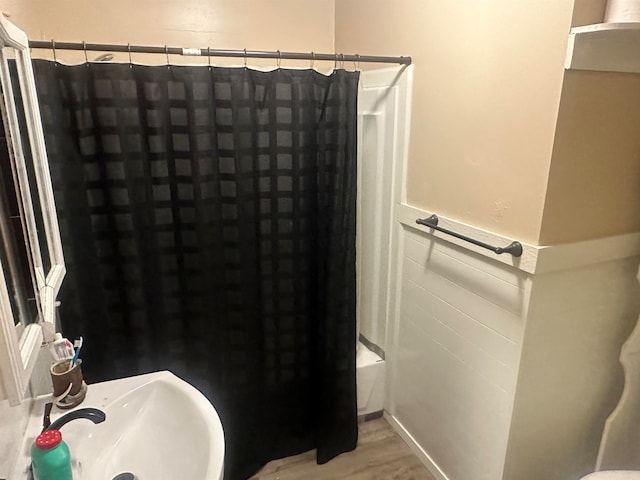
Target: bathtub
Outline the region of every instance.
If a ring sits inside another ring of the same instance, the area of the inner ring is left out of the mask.
[[[361,420],[366,416],[383,411],[384,406],[385,371],[386,367],[385,362],[380,356],[369,349],[362,343],[358,341],[356,359],[357,406],[358,412],[358,416]]]

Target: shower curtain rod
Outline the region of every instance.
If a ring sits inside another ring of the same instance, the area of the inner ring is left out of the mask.
[[[144,53],[189,56],[218,57],[252,58],[321,61],[368,63],[388,63],[410,65],[412,61],[411,56],[381,56],[335,53],[331,54],[310,52],[310,53],[276,51],[234,50],[228,50],[204,48],[185,48],[162,46],[151,46],[85,43],[73,42],[41,41],[29,40],[29,47],[33,49],[46,49],[55,51],[62,50],[137,53]]]

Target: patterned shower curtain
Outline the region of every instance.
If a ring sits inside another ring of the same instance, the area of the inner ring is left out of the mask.
[[[84,336],[84,377],[93,382],[167,369],[198,387],[212,402],[222,418],[226,438],[225,479],[247,479],[269,460],[316,448],[319,464],[355,447],[357,438],[355,379],[355,242],[357,73],[338,70],[327,76],[312,70],[255,71],[245,68],[95,64],[68,66],[37,60],[34,65],[68,272],[60,295],[62,327],[69,337]]]

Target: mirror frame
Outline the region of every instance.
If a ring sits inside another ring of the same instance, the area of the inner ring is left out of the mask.
[[[51,341],[55,330],[56,299],[66,271],[49,167],[27,35],[0,14],[0,80],[4,94],[4,105],[10,133],[16,172],[26,227],[27,239],[33,269],[36,298],[40,317],[37,323],[25,324],[27,319],[21,319],[16,326],[9,299],[4,268],[0,264],[0,371],[4,395],[12,405],[18,404],[24,397],[32,370],[42,341]],[[35,187],[38,193],[37,203],[42,213],[46,245],[40,246],[34,210],[34,199],[27,171],[21,138],[25,133],[28,137],[35,174]],[[27,132],[20,132],[15,99],[4,48],[14,48],[15,58],[26,123]],[[41,248],[47,248],[51,267],[48,273],[44,271]]]

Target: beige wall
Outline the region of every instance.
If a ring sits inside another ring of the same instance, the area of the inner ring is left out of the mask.
[[[555,244],[628,233],[640,231],[640,75],[602,72],[568,71],[565,76],[542,225],[540,244]]]
[[[540,238],[540,244],[558,244],[640,231],[640,75],[604,72],[566,71],[563,86]],[[574,26],[603,22],[606,0],[576,0],[573,22]]]
[[[563,75],[563,65],[574,0],[518,1],[485,1],[395,0],[338,0],[336,4],[336,50],[347,53],[405,54],[413,57],[415,66],[413,112],[407,188],[409,204],[483,228],[535,244],[539,237]]]
[[[129,0],[63,0],[59,1],[35,0],[0,0],[0,9],[11,15],[11,21],[26,31],[31,39],[107,43],[165,45],[183,47],[234,49],[332,52],[334,48],[334,0]],[[84,54],[58,52],[58,60],[79,61],[84,60]],[[128,61],[127,54],[119,54],[116,59]],[[164,59],[154,56],[156,62],[162,63]],[[172,62],[179,62],[178,58],[171,57]],[[201,60],[188,57],[189,62]],[[134,61],[144,59],[134,55]],[[46,51],[37,53],[51,55]],[[283,60],[283,65],[291,64]],[[216,63],[223,63],[217,58]]]
[[[574,0],[462,2],[444,2],[437,0],[195,0],[178,2],[167,0],[111,0],[50,2],[43,0],[0,0],[0,8],[33,39],[226,48],[334,52],[369,54],[412,55],[415,66],[413,114],[407,188],[409,204],[533,244],[553,244],[640,230],[640,135],[640,75],[563,71],[563,64],[569,27],[602,21],[606,0],[578,0]],[[82,52],[58,52],[58,60],[78,63],[85,58]],[[134,55],[134,61],[164,63],[165,58]],[[173,56],[171,62],[205,62],[201,58]],[[51,51],[35,51],[36,56],[51,57]],[[216,59],[217,65],[241,61]],[[254,65],[272,65],[274,61],[250,62]],[[301,62],[283,62],[284,66],[301,66]],[[120,53],[115,60],[127,61],[127,55]]]

